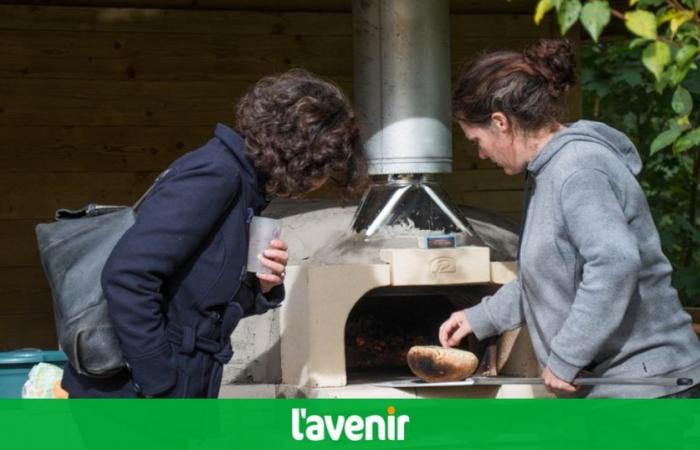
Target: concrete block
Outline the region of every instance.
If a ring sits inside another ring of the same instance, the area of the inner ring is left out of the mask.
[[[349,313],[356,302],[372,289],[382,286],[389,286],[391,278],[389,265],[381,264],[361,265],[307,266],[289,266],[287,272],[288,300],[281,310],[282,364],[282,379],[285,384],[312,386],[344,386],[347,380],[345,366],[345,347],[344,338],[345,326]]]
[[[219,394],[219,398],[236,398],[259,399],[266,399],[277,398],[278,389],[278,385],[274,384],[234,384],[222,386]]]
[[[463,247],[439,249],[382,249],[380,253],[381,259],[391,265],[391,284],[395,286],[428,285],[464,284],[487,283],[491,282],[490,257],[490,251],[488,247],[467,246]]]
[[[279,322],[279,310],[271,310],[262,315],[249,316],[241,321],[231,337],[234,354],[230,362],[225,366],[222,381],[222,385],[240,383],[278,383],[281,379],[280,339]]]
[[[513,261],[509,261],[505,262],[490,262],[491,282],[497,284],[506,284],[511,281],[517,278],[517,264]]]

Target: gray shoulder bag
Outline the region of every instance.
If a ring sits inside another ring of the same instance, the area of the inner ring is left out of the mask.
[[[59,209],[55,216],[56,221],[37,225],[35,230],[42,264],[52,293],[55,319],[60,347],[65,352],[72,367],[80,374],[95,377],[108,377],[124,369],[125,363],[118,339],[108,318],[107,305],[101,286],[101,272],[112,250],[123,235],[134,224],[136,211],[146,197],[163,177],[167,174],[167,170],[160,174],[151,186],[132,207],[124,206],[110,206],[91,204],[77,210]]]

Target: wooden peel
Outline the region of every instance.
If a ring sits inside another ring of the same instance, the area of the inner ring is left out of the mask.
[[[700,323],[693,323],[692,325],[694,330],[696,334],[700,335]]]
[[[407,361],[410,368],[413,373],[420,378],[428,382],[441,382],[463,380],[473,374],[476,370],[479,364],[479,360],[473,353],[462,350],[437,346],[412,346],[407,355]]]

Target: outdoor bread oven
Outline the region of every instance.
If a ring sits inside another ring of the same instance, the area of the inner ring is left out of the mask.
[[[285,230],[288,230],[291,253],[299,256],[287,270],[287,297],[280,316],[281,373],[283,385],[302,387],[308,395],[319,394],[325,388],[346,387],[347,392],[393,395],[384,389],[372,390],[372,383],[411,375],[405,363],[405,353],[412,344],[438,344],[437,333],[440,324],[454,311],[475,303],[515,276],[513,263],[490,260],[491,249],[483,246],[466,246],[442,249],[386,248],[339,240],[349,232],[333,226],[352,218],[352,208],[330,208],[297,215],[285,219]],[[481,366],[506,375],[527,376],[537,375],[537,365],[526,334],[517,329],[498,338],[495,367]],[[484,346],[473,340],[465,347],[480,353],[483,363],[487,357]],[[479,391],[479,395],[497,395],[498,390]]]
[[[286,280],[287,298],[280,312],[281,383],[290,392],[292,385],[308,396],[323,396],[325,392],[337,396],[455,395],[472,396],[533,396],[541,391],[530,387],[463,389],[459,392],[441,388],[424,394],[377,387],[373,383],[410,376],[404,356],[411,345],[438,344],[437,333],[440,324],[454,311],[476,303],[516,276],[513,261],[493,261],[491,248],[484,246],[466,246],[438,249],[409,248],[408,238],[368,242],[346,228],[356,208],[322,208],[284,218],[284,237],[288,240],[292,257]],[[472,338],[463,347],[476,352],[482,359],[480,370],[489,370],[512,376],[536,376],[539,370],[526,332],[519,329],[505,334],[496,340],[495,364],[489,363],[485,345]],[[509,235],[512,246],[515,235]]]
[[[436,388],[415,392],[377,386],[373,383],[411,375],[405,361],[406,352],[414,344],[437,344],[439,326],[452,312],[474,304],[516,277],[514,257],[518,234],[457,208],[436,180],[436,174],[452,171],[452,123],[450,107],[449,0],[354,0],[353,5],[355,106],[362,138],[367,152],[372,183],[357,207],[305,207],[295,201],[268,213],[284,219],[282,238],[288,242],[291,258],[285,282],[287,297],[279,313],[280,384],[274,389],[275,396],[346,397],[360,396],[401,397],[422,396],[529,397],[544,394],[544,389],[531,386],[477,387],[465,389]],[[464,345],[481,357],[481,373],[536,377],[539,370],[525,331],[515,330],[484,344],[471,337]]]

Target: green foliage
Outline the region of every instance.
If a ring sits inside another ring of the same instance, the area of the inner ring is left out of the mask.
[[[700,228],[697,222],[691,223],[688,214],[690,207],[694,160],[697,156],[697,147],[690,151],[691,146],[681,152],[667,151],[680,142],[697,142],[700,131],[690,127],[689,123],[700,123],[700,112],[692,110],[693,97],[700,96],[700,70],[691,71],[681,85],[673,91],[657,92],[654,76],[644,70],[641,60],[642,48],[629,49],[629,40],[605,44],[587,44],[582,47],[582,66],[583,114],[585,118],[602,121],[626,133],[637,146],[644,162],[644,168],[639,178],[646,195],[660,234],[664,251],[674,266],[673,281],[684,304],[700,306]],[[690,117],[680,123],[676,116],[687,112]]]
[[[671,54],[668,45],[663,42],[654,41],[644,49],[642,56],[642,60],[646,68],[655,75],[657,81],[661,81],[664,74],[664,69],[669,63],[671,59]]]
[[[672,108],[676,114],[682,117],[688,116],[691,112],[693,107],[693,101],[691,96],[687,89],[683,88],[682,86],[678,86],[673,96],[671,106],[672,104]]]
[[[642,38],[653,40],[657,38],[656,18],[652,13],[642,10],[636,10],[625,14],[625,25],[634,34]]]
[[[580,16],[581,23],[591,36],[596,43],[603,30],[610,20],[610,9],[608,3],[604,1],[595,0],[587,3],[582,9]]]
[[[584,116],[605,122],[629,135],[640,151],[645,165],[640,181],[646,193],[661,236],[663,248],[674,266],[674,282],[685,304],[700,303],[700,113],[692,107],[700,94],[700,73],[695,62],[700,52],[700,0],[629,0],[627,11],[616,11],[607,0],[589,0],[582,5],[580,0],[539,0],[535,13],[535,22],[540,23],[544,16],[555,12],[561,33],[565,34],[578,21],[595,42],[583,48],[582,82],[584,105]],[[626,39],[606,44],[597,44],[611,17],[623,22],[630,34]]]
[[[671,145],[679,138],[682,133],[682,129],[670,129],[664,131],[657,135],[651,145],[650,152],[650,156],[661,150]]]
[[[560,27],[561,34],[566,34],[569,29],[578,21],[582,8],[581,4],[579,0],[569,0],[565,1],[562,1],[557,8],[557,16]]]

